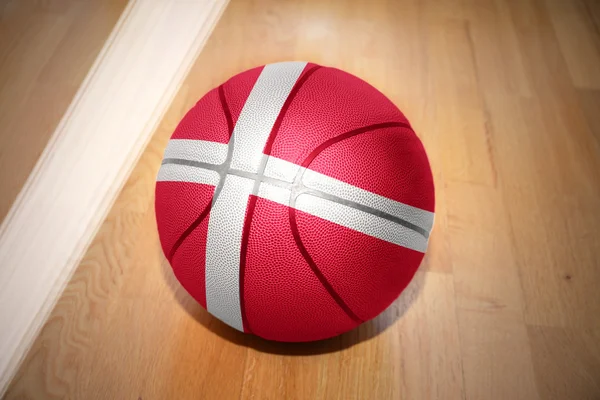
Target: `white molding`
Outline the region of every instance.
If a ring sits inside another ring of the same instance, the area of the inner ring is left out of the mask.
[[[225,7],[228,0],[138,0],[129,3],[49,142],[0,229],[0,398],[6,389],[20,363],[42,326],[98,229],[117,195]]]

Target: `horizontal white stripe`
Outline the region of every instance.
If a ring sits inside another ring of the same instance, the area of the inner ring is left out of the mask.
[[[296,209],[373,237],[423,253],[427,250],[427,239],[418,233],[397,223],[388,220],[345,205],[320,198],[307,194],[300,194],[296,201]]]
[[[303,175],[303,184],[307,187],[373,208],[409,222],[422,228],[428,232],[431,231],[434,221],[434,213],[393,200],[312,170],[306,169]],[[302,167],[294,163],[269,155],[264,172],[265,176],[291,183]],[[184,142],[197,142],[197,144],[189,144],[195,149],[203,149],[206,153],[190,150],[187,154],[207,154],[207,157],[211,157],[209,153],[211,151],[218,155],[212,157],[221,157],[224,161],[227,151],[227,145],[219,143],[189,140],[179,140],[184,146]],[[209,158],[187,158],[183,149],[174,158],[188,159],[196,161],[212,163]],[[173,149],[179,148],[179,144],[173,145]],[[164,158],[172,158],[167,156],[167,151]]]
[[[340,197],[346,200],[352,201],[373,208],[409,222],[424,229],[428,232],[432,230],[434,213],[399,202],[336,179],[320,173],[307,169],[303,175],[302,183],[307,187]]]
[[[300,194],[296,201],[296,209],[346,227],[380,239],[392,243],[418,251],[425,252],[428,240],[418,233],[397,223],[388,220],[342,204],[319,198],[309,194]],[[216,185],[220,176],[214,171],[184,165],[166,164],[161,167],[157,181],[172,181],[191,182]],[[290,190],[263,182],[259,187],[258,196],[285,206],[289,206]],[[234,178],[233,181],[253,182],[247,179],[229,175],[227,179]],[[219,202],[224,201],[223,192],[219,198]],[[244,192],[251,190],[244,185]]]
[[[164,153],[164,159],[174,158],[175,159],[181,159],[214,164],[221,164],[225,162],[227,156],[228,148],[227,144],[209,141],[185,139],[170,139]]]
[[[302,168],[298,165],[293,163],[273,156],[269,156],[266,164],[264,174],[265,176],[292,183],[294,179],[298,172]]]
[[[188,182],[212,185],[216,186],[219,181],[219,174],[215,171],[185,165],[173,164],[166,164],[161,166],[157,177],[157,181],[161,181]]]
[[[263,182],[259,187],[258,197],[270,200],[277,203],[285,206],[289,206],[290,194],[290,190]]]
[[[296,209],[348,228],[385,241],[421,252],[425,252],[428,240],[418,233],[397,223],[388,220],[342,204],[317,197],[310,194],[300,194],[296,201]],[[290,190],[262,182],[259,188],[258,196],[285,206],[289,206]]]
[[[306,187],[329,194],[373,208],[409,222],[422,228],[428,232],[432,229],[434,218],[434,213],[396,201],[309,169],[306,169],[303,174],[302,182]],[[302,168],[298,165],[285,160],[270,156],[266,164],[265,171],[266,176],[282,180],[288,182],[292,182],[298,172]]]

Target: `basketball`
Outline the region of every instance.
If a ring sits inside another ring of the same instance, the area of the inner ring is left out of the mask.
[[[379,91],[361,79],[341,70],[304,62],[281,62],[258,67],[238,74],[202,97],[177,126],[166,148],[157,178],[155,208],[161,247],[179,282],[208,312],[235,329],[271,340],[290,342],[311,341],[336,336],[376,317],[400,295],[415,274],[425,254],[434,218],[434,184],[425,149],[401,111]]]

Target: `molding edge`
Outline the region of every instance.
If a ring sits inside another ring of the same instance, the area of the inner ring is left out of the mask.
[[[59,124],[0,228],[0,372],[0,398],[4,394],[10,382],[106,216],[118,194],[224,10],[229,0],[196,0],[132,1],[127,6]]]

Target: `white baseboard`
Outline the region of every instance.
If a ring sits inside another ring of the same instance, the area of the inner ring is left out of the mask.
[[[0,229],[0,393],[1,397],[98,229],[117,195],[225,7],[228,0],[131,0],[60,123]]]

